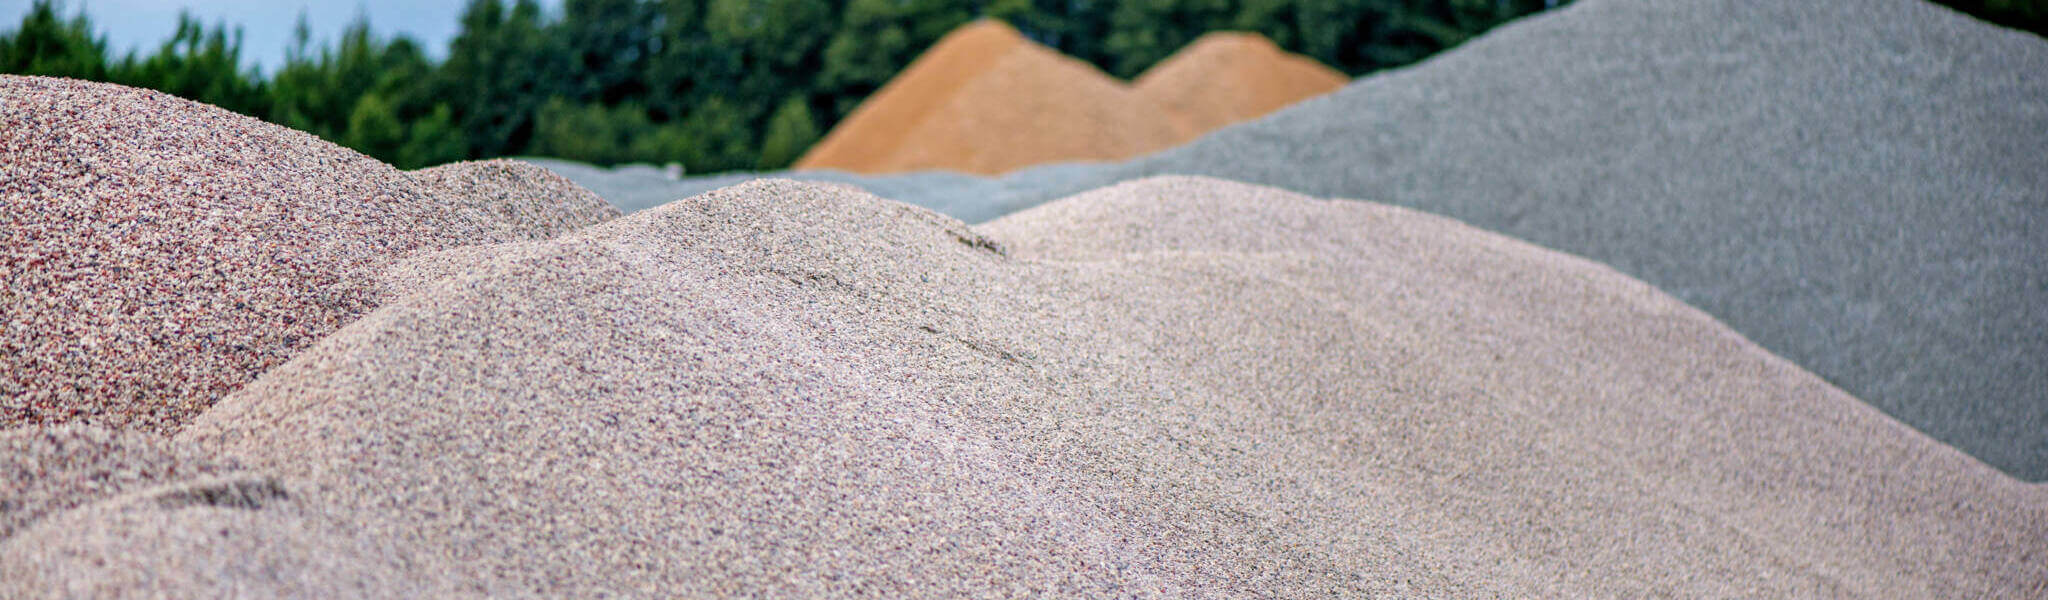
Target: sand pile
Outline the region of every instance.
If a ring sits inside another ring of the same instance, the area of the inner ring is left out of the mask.
[[[748,183],[545,240],[413,256],[407,270],[448,272],[350,324],[212,408],[177,438],[241,470],[162,483],[44,516],[0,543],[0,596],[50,589],[147,594],[353,595],[950,597],[1007,595],[1081,597],[1639,596],[2027,597],[2048,580],[2048,489],[2020,483],[1899,424],[1660,292],[1606,268],[1418,212],[1191,177],[1119,184],[977,228],[843,187],[773,181]]]
[[[871,173],[939,169],[991,174],[1045,162],[1120,159],[1168,147],[1189,137],[1161,108],[1090,65],[1028,40],[1006,23],[984,19],[965,25],[944,37],[867,100],[798,161],[797,168],[834,168]]]
[[[1256,33],[1216,32],[1205,35],[1141,74],[1132,84],[1138,93],[1164,107],[1191,132],[1204,133],[1231,124],[1256,118],[1297,102],[1337,90],[1350,81],[1346,75],[1315,60],[1285,52],[1267,38]]]
[[[1285,53],[1257,33],[1209,34],[1146,73],[1132,86],[1030,40],[1003,22],[983,19],[965,25],[941,39],[846,118],[796,163],[798,169],[837,169],[865,174],[943,169],[988,175],[1046,163],[1123,159],[1170,147],[1219,126],[1262,115],[1282,106],[1341,87],[1345,76],[1309,59]]]
[[[545,168],[517,160],[498,159],[454,163],[413,171],[408,174],[443,206],[449,209],[485,214],[493,218],[495,231],[486,241],[544,240],[575,229],[619,216],[620,212],[596,194]]]
[[[1384,74],[1168,152],[1125,164],[1029,169],[998,179],[913,176],[878,178],[796,172],[791,177],[837,179],[975,221],[1135,176],[1170,173],[1202,174],[1420,208],[1613,265],[1709,312],[1747,336],[1912,425],[2025,479],[2048,480],[2048,267],[2047,205],[2048,77],[2048,44],[2036,36],[1997,28],[1919,0],[1854,2],[1585,0],[1502,28],[1421,65]],[[681,198],[739,178],[723,177],[648,188],[637,198]]]
[[[291,130],[155,92],[71,80],[0,75],[0,212],[0,306],[0,425],[84,421],[164,432],[377,304],[377,271],[409,252],[483,242],[528,239],[614,214],[595,197],[569,198],[555,193],[571,183],[527,165],[493,166],[526,180],[502,180],[508,187],[546,181],[537,191],[565,206],[535,206],[517,217],[494,213],[462,193],[502,193],[464,179],[471,166],[450,167],[422,182],[366,157]]]

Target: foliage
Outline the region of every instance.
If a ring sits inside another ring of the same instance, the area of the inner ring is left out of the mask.
[[[252,71],[244,71],[241,66],[239,29],[230,34],[223,24],[208,28],[188,15],[181,15],[176,33],[152,55],[139,61],[131,57],[116,68],[110,79],[116,82],[158,89],[175,95],[216,105],[229,110],[246,114],[261,114],[267,107],[268,94],[264,81]]]
[[[107,76],[107,62],[104,38],[94,38],[90,23],[82,13],[68,21],[62,20],[48,1],[38,1],[25,16],[17,30],[0,35],[0,72],[100,80]]]
[[[646,110],[637,104],[624,104],[613,107],[592,103],[576,103],[557,97],[549,101],[539,112],[531,151],[535,154],[558,157],[599,164],[614,164],[624,162],[680,162],[688,155],[687,142],[691,138],[680,124],[656,124],[651,121]]]
[[[762,169],[784,168],[794,162],[802,152],[818,140],[821,135],[817,128],[808,105],[802,98],[791,98],[773,114],[769,121],[761,147],[761,154],[757,166]]]
[[[533,0],[470,0],[445,60],[435,64],[410,38],[382,38],[360,19],[329,43],[312,44],[303,17],[286,59],[270,76],[242,68],[239,31],[182,17],[177,33],[148,56],[113,59],[83,14],[66,20],[49,0],[36,0],[17,29],[0,34],[0,71],[105,80],[168,91],[313,133],[407,169],[464,159],[542,153],[603,164],[681,162],[692,172],[782,167],[794,161],[829,128],[948,31],[978,17],[1004,18],[1034,39],[1125,78],[1135,75],[1205,32],[1220,29],[1257,31],[1294,50],[1356,75],[1412,62],[1510,19],[1546,8],[1544,0],[565,0],[559,15],[548,14]],[[1978,5],[2038,19],[2037,0],[1974,0]]]

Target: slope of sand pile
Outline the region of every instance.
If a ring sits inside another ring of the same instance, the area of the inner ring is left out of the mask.
[[[176,439],[241,465],[233,472],[163,482],[41,517],[0,544],[0,596],[54,589],[90,594],[401,596],[1234,597],[2029,597],[2048,577],[2048,489],[2018,482],[1899,424],[1660,292],[1603,267],[1418,212],[1205,179],[1163,177],[1102,189],[978,228],[840,186],[755,181],[545,240],[410,258],[413,271],[448,271],[354,322],[209,410]]]
[[[797,168],[836,168],[869,173],[940,169],[991,174],[1047,162],[1120,159],[1168,147],[1189,137],[1159,106],[1088,64],[1031,41],[1001,21],[979,20],[946,35],[855,110],[797,162]]]
[[[0,488],[0,539],[11,537],[21,529],[48,516],[125,493],[180,480],[198,478],[234,470],[232,464],[214,461],[195,447],[141,431],[105,429],[78,424],[0,429],[0,480],[9,484]]]
[[[1308,98],[1323,95],[1343,87],[1350,79],[1342,73],[1307,57],[1287,53],[1268,39],[1255,33],[1217,32],[1206,34],[1140,75],[1131,85],[1139,94],[1166,108],[1188,131],[1203,133],[1231,124],[1256,118]]]
[[[1079,191],[1146,174],[1206,174],[1339,197],[1367,198],[1426,210],[1613,265],[1715,315],[1741,333],[1921,430],[2028,480],[2048,479],[2048,294],[2048,168],[2048,77],[2048,43],[2033,35],[2000,29],[1919,0],[1808,2],[1796,0],[1584,1],[1514,23],[1415,67],[1390,72],[1168,152],[1119,165],[1065,165],[976,180],[920,175],[874,178],[792,172],[791,178],[832,178],[971,219],[1006,213]],[[742,178],[722,177],[649,188],[639,198],[682,198]]]
[[[452,167],[424,182],[315,137],[163,94],[117,86],[47,78],[0,76],[0,246],[0,276],[6,279],[0,333],[0,425],[86,420],[112,426],[171,431],[199,410],[378,304],[376,270],[413,251],[481,242],[533,239],[617,213],[593,196],[573,198],[554,193],[572,183],[528,165],[510,163],[493,167],[525,178],[506,185],[546,181],[550,205],[516,216],[493,213],[466,192],[501,193],[456,174],[474,167]]]
[[[517,160],[496,159],[454,163],[413,171],[408,174],[443,206],[451,210],[470,211],[491,216],[499,232],[486,241],[542,240],[585,226],[617,217],[621,213],[596,194],[545,168]]]

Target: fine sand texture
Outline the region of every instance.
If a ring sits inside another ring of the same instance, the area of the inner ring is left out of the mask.
[[[943,37],[849,115],[796,163],[800,170],[828,169],[870,174],[941,169],[987,175],[1043,164],[1124,159],[1170,147],[1222,126],[1256,117],[1297,101],[1338,89],[1349,79],[1312,59],[1288,53],[1256,33],[1219,32],[1203,36],[1128,84],[1028,39],[1004,22],[986,19],[969,23]]]
[[[859,106],[796,163],[798,168],[835,168],[868,174],[941,168],[985,175],[1048,162],[1122,159],[1170,147],[1192,136],[1159,105],[1090,65],[1032,41],[1004,22],[983,18],[947,34]]]
[[[236,470],[149,483],[32,519],[0,544],[0,596],[117,595],[852,597],[1603,597],[2028,598],[2048,591],[2048,488],[2018,481],[1897,422],[1663,293],[1606,267],[1416,211],[1202,178],[1171,177],[1125,182],[976,227],[840,185],[752,181],[548,239],[417,254],[390,270],[393,299],[224,399],[172,440]]]
[[[2048,480],[2048,259],[2048,167],[2048,42],[2029,34],[2001,29],[1919,0],[1806,1],[1802,0],[1585,0],[1499,29],[1417,66],[1369,77],[1338,91],[1141,160],[1113,165],[1059,165],[986,180],[927,174],[877,178],[793,172],[786,176],[838,180],[973,221],[1146,174],[1205,174],[1335,197],[1368,199],[1417,208],[1612,265],[1709,312],[1742,334],[1921,430],[2027,480]],[[637,199],[681,198],[746,178],[726,176],[650,188]]]
[[[0,76],[0,230],[0,311],[0,426],[81,421],[167,433],[250,379],[375,307],[381,290],[377,272],[410,252],[476,243],[540,238],[618,214],[601,200],[548,171],[515,162],[444,166],[417,178],[313,136],[156,92],[62,79]],[[517,187],[541,183],[528,195],[546,199],[507,215],[501,198]]]
[[[1139,94],[1166,108],[1189,131],[1204,133],[1231,124],[1256,118],[1305,99],[1335,91],[1349,82],[1348,76],[1308,57],[1287,53],[1261,34],[1241,32],[1209,32],[1141,74],[1131,85]]]

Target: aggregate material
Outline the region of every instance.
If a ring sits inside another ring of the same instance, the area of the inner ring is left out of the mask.
[[[1309,58],[1290,54],[1257,33],[1217,32],[1203,36],[1127,83],[1035,42],[1005,23],[983,18],[949,32],[860,105],[797,162],[799,169],[833,169],[872,174],[942,169],[992,175],[1041,164],[1125,159],[1176,145],[1225,125],[1260,116],[1292,103],[1341,88],[1348,77]]]
[[[1180,121],[1184,130],[1201,133],[1261,116],[1300,101],[1340,89],[1350,80],[1346,75],[1307,57],[1288,53],[1260,34],[1224,31],[1205,34],[1147,70],[1131,83],[1134,90],[1165,108],[1169,115]]]
[[[1201,174],[1282,187],[1321,196],[1364,199],[1417,208],[1611,265],[1714,315],[1740,333],[1921,430],[2026,480],[2048,480],[2048,265],[2048,167],[2048,43],[2030,34],[2002,29],[1919,0],[1585,0],[1507,25],[1419,65],[1367,77],[1341,90],[1152,156],[1111,165],[1072,164],[1022,170],[997,179],[935,173],[870,178],[831,172],[726,175],[672,182],[626,181],[627,192],[603,192],[603,172],[569,174],[630,212],[763,175],[842,182],[976,223],[1108,183],[1154,174]]]
[[[511,162],[443,167],[429,172],[426,182],[310,135],[156,92],[71,80],[0,75],[0,280],[0,426],[73,422],[168,433],[234,389],[375,307],[381,294],[377,272],[410,252],[539,237],[618,214],[595,197],[559,194],[576,185],[541,169]],[[489,209],[519,186],[545,183],[528,194],[538,200],[512,216]]]
[[[991,175],[1046,162],[1122,159],[1170,147],[1194,134],[1152,98],[1082,61],[1030,40],[1004,22],[982,18],[948,33],[867,99],[797,161],[798,167],[843,169],[862,173],[885,173],[936,168]]]
[[[1670,297],[1612,269],[1417,211],[1202,178],[1162,177],[1107,187],[976,227],[844,186],[755,180],[555,237],[412,256],[411,272],[437,272],[212,407],[174,439],[240,470],[174,480],[32,519],[0,543],[0,596],[103,595],[862,597],[2039,597],[2048,566],[2048,488],[2018,481],[1893,420]]]

